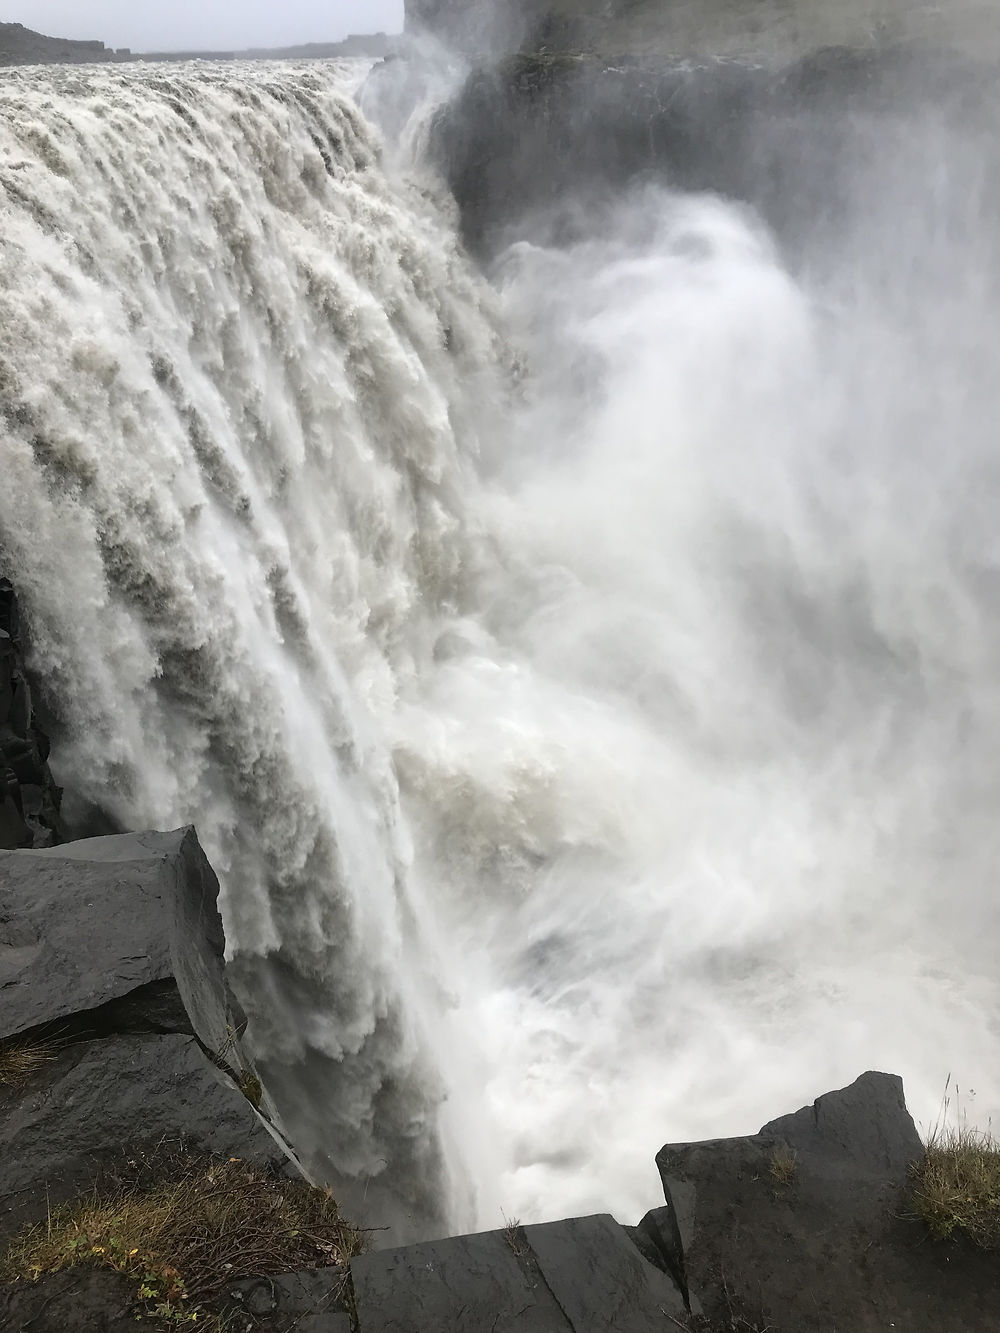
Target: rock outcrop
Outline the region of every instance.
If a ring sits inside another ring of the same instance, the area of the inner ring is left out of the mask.
[[[223,928],[217,905],[218,883],[192,830],[100,838],[39,851],[0,851],[0,1061],[16,1067],[18,1053],[28,1052],[27,1077],[0,1079],[0,1232],[87,1185],[102,1161],[128,1144],[183,1142],[194,1151],[265,1160],[291,1157],[268,1113],[268,1104],[243,1041],[245,1019],[225,980]]]
[[[766,1328],[774,1333],[874,1333],[893,1328],[910,1333],[985,1333],[1000,1320],[1000,1279],[994,1258],[969,1246],[932,1244],[908,1202],[911,1169],[924,1151],[905,1104],[901,1079],[883,1073],[867,1073],[847,1088],[822,1096],[811,1106],[768,1123],[756,1136],[664,1147],[656,1157],[668,1206],[648,1216],[639,1228],[639,1243],[662,1252],[695,1311],[703,1309],[709,1328]]]
[[[61,795],[48,768],[49,740],[37,723],[28,676],[25,668],[19,608],[12,586],[6,579],[0,579],[0,849],[50,846],[60,839],[59,810]]]

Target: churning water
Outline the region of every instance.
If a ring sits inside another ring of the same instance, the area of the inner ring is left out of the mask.
[[[57,777],[127,827],[196,825],[222,882],[234,973],[269,1096],[310,1169],[399,1236],[610,1209],[629,1222],[658,1201],[653,1155],[663,1141],[746,1131],[873,1066],[905,1075],[911,1108],[926,1124],[950,1070],[978,1121],[1000,1108],[996,868],[1000,861],[1000,288],[992,189],[982,153],[929,115],[888,124],[888,148],[860,168],[839,224],[799,238],[794,266],[756,215],[723,199],[638,188],[570,243],[515,239],[487,284],[462,254],[444,193],[418,170],[391,177],[352,98],[356,68],[314,64],[8,72],[1,87],[0,563],[23,595],[37,670],[58,719]]]

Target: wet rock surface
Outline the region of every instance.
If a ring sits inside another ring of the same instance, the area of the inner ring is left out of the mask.
[[[977,127],[993,73],[960,54],[886,47],[824,49],[782,65],[712,57],[683,61],[669,57],[615,60],[580,52],[519,53],[475,68],[454,100],[437,113],[430,148],[458,203],[465,240],[474,254],[490,262],[515,240],[565,246],[603,232],[627,190],[652,189],[718,193],[746,204],[756,211],[793,257],[808,237],[837,228],[881,121],[891,122],[904,107],[930,104],[969,133],[993,133],[988,123]]]
[[[61,795],[48,768],[49,740],[37,723],[25,662],[21,621],[17,598],[9,581],[0,578],[0,849],[51,846],[60,839],[61,827],[59,812]]]

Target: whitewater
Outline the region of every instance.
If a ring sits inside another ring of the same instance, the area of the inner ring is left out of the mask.
[[[399,1238],[608,1210],[629,1223],[658,1202],[653,1156],[662,1142],[746,1132],[873,1067],[903,1074],[912,1112],[928,1129],[949,1072],[976,1124],[1000,1112],[996,867],[1000,860],[1000,491],[997,255],[982,159],[957,153],[936,122],[897,125],[896,177],[813,250],[791,258],[755,212],[722,198],[641,185],[571,241],[515,236],[487,277],[465,256],[448,193],[425,162],[393,160],[355,101],[364,67],[338,62],[5,71],[0,88],[0,567],[21,595],[70,811],[121,828],[195,826],[221,881],[231,968],[267,1099],[311,1175]]]

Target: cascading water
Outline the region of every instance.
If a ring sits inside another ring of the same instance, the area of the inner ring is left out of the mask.
[[[484,291],[460,261],[455,240],[415,194],[391,189],[379,169],[375,142],[349,96],[352,67],[317,66],[8,74],[2,98],[3,262],[3,554],[30,611],[35,661],[60,714],[60,771],[68,784],[127,826],[196,824],[224,885],[224,912],[266,1085],[305,1161],[321,1177],[388,1178],[419,1230],[444,1226],[445,1199],[453,1221],[471,1221],[465,1171],[441,1139],[436,968],[426,907],[414,887],[385,720],[419,682],[442,608],[460,602],[466,564],[463,478],[476,446],[468,390],[492,373],[494,337],[478,306]]]
[[[0,91],[2,461],[0,555],[29,611],[34,663],[59,717],[58,777],[125,826],[196,824],[221,878],[236,980],[268,1092],[308,1166],[397,1236],[598,1209],[632,1220],[658,1198],[652,1156],[663,1140],[744,1131],[873,1065],[903,1073],[914,1111],[927,1120],[949,1069],[978,1088],[977,1115],[999,1107],[994,875],[1000,644],[993,622],[1000,356],[990,337],[1000,267],[975,189],[979,157],[952,163],[929,121],[881,194],[790,272],[760,221],[730,202],[639,188],[570,244],[515,243],[488,287],[464,260],[434,189],[388,178],[349,91],[358,75],[347,65],[144,68],[7,75]]]

